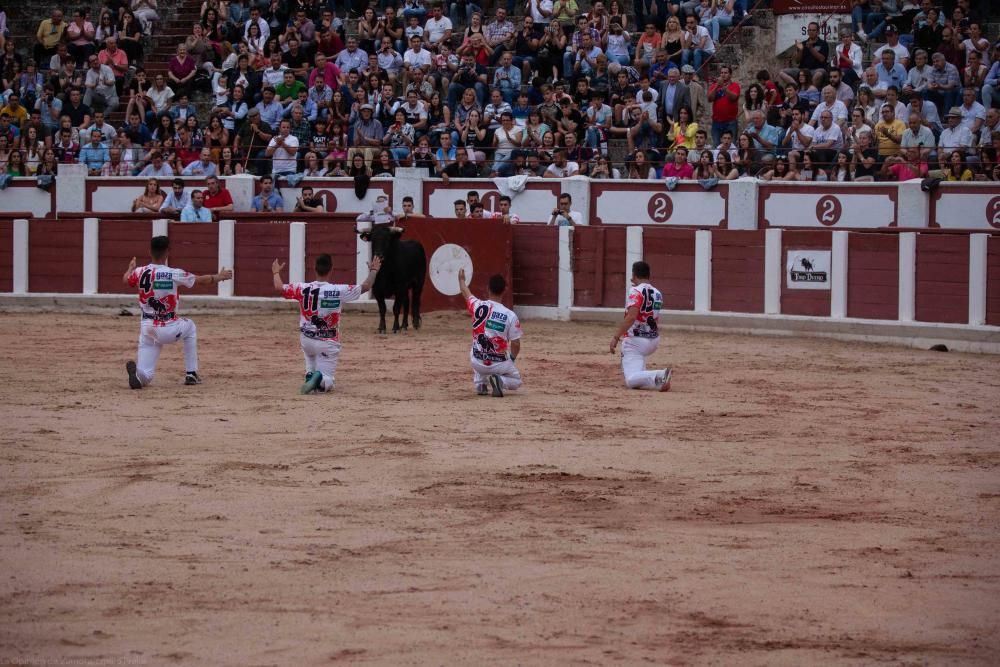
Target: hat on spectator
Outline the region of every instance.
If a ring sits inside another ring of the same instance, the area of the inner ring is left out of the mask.
[[[608,70],[610,74],[616,74],[621,70],[621,66],[618,62],[614,62],[614,61],[608,64]]]
[[[684,65],[681,69],[681,73],[684,74],[694,74],[697,72],[696,71],[693,66],[689,65]]]
[[[889,24],[885,29],[885,34],[892,33],[897,33],[897,29],[896,28],[893,24]]]
[[[359,110],[363,111],[364,110],[374,111],[374,107],[370,104],[365,104],[361,105]]]
[[[962,117],[962,112],[959,107],[955,106],[950,108],[946,115],[948,117],[956,116],[960,118]]]
[[[259,116],[260,114],[260,110],[255,107],[248,109],[247,115],[250,116]]]

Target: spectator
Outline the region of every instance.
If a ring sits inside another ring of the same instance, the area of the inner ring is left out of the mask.
[[[558,198],[557,208],[553,210],[550,218],[547,224],[561,226],[574,226],[583,224],[583,217],[579,212],[571,210],[572,204],[572,198],[570,194],[566,193],[561,193]]]
[[[899,35],[894,25],[890,24],[885,28],[885,34],[887,43],[873,52],[873,60],[880,60],[884,52],[893,50],[895,63],[906,69],[910,66],[910,53],[906,46],[900,43]]]
[[[691,113],[694,120],[698,118],[692,111],[692,92],[686,83],[681,80],[681,72],[676,68],[671,68],[667,73],[667,79],[661,83],[658,91],[659,99],[663,101],[663,109],[665,116],[675,121],[679,118],[680,110],[686,108]]]
[[[176,46],[176,55],[168,62],[168,77],[171,88],[175,91],[177,96],[189,96],[193,89],[193,81],[197,73],[197,65],[194,59],[188,55],[186,45],[182,43]]]
[[[844,137],[841,127],[833,122],[832,112],[824,111],[820,118],[820,124],[816,127],[811,145],[811,153],[821,166],[832,164],[836,155],[844,148]]]
[[[947,125],[940,135],[938,145],[938,158],[943,161],[953,151],[967,152],[974,144],[970,128],[962,123],[962,110],[958,107],[953,107],[946,113],[946,121]]]
[[[737,120],[739,113],[738,105],[741,91],[739,83],[731,80],[732,70],[728,65],[721,65],[719,72],[719,79],[710,86],[707,94],[712,106],[712,136],[713,144],[718,144],[722,133],[727,130],[735,135],[737,131]]]
[[[943,180],[950,182],[965,181],[972,181],[974,178],[972,171],[966,165],[966,159],[961,151],[955,151],[950,154],[947,163],[942,164]]]
[[[217,174],[217,166],[212,160],[212,153],[210,148],[206,147],[201,149],[198,160],[193,161],[186,166],[182,173],[183,176],[203,176],[201,177],[213,176]]]
[[[148,178],[143,194],[137,197],[133,200],[131,208],[132,212],[147,213],[158,213],[163,203],[165,196],[159,186],[158,181],[154,178]]]
[[[180,222],[212,222],[212,211],[204,206],[204,193],[200,190],[193,190],[188,205],[183,208],[180,214]]]
[[[928,164],[921,160],[919,148],[909,148],[904,152],[904,156],[894,155],[888,157],[883,164],[881,174],[886,180],[905,181],[926,178],[928,174]]]
[[[836,50],[837,69],[841,72],[843,81],[849,86],[853,86],[860,81],[863,70],[863,51],[853,40],[853,33],[849,30],[842,30],[840,37],[841,41]]]
[[[116,92],[120,95],[124,88],[124,84],[125,78],[129,71],[129,61],[124,51],[117,46],[117,39],[114,37],[108,37],[105,41],[106,48],[98,53],[98,58],[101,65],[109,67],[112,71],[115,77]]]
[[[161,207],[160,212],[171,217],[180,215],[181,211],[191,203],[191,194],[185,190],[185,182],[180,178],[175,178],[172,182],[172,187]]]
[[[174,175],[173,170],[170,165],[165,162],[163,154],[158,150],[152,150],[149,155],[150,162],[142,169],[138,175],[142,177],[170,177]]]
[[[818,126],[821,114],[825,111],[830,111],[835,122],[843,127],[848,123],[848,114],[847,107],[841,101],[836,98],[836,92],[833,87],[828,85],[823,88],[822,94],[823,98],[821,103],[816,107],[811,116],[809,123],[814,127]]]
[[[942,53],[937,52],[932,55],[932,67],[929,73],[929,77],[925,99],[931,101],[940,109],[949,109],[957,105],[959,98],[959,89],[960,85],[958,68],[946,60]]]
[[[86,91],[83,98],[83,104],[89,107],[99,106],[107,113],[111,113],[118,107],[119,99],[117,94],[115,77],[111,68],[106,65],[101,65],[97,55],[91,54],[89,58],[89,64],[84,81]]]
[[[215,175],[210,175],[206,177],[207,190],[204,193],[204,207],[214,214],[225,212],[230,212],[234,210],[234,206],[232,197],[228,189],[222,186],[220,179]]]
[[[101,170],[106,162],[110,159],[108,148],[106,144],[102,141],[103,137],[99,129],[95,129],[90,132],[90,142],[81,148],[79,156],[79,162],[87,167],[89,175],[94,176],[100,175]]]
[[[557,149],[553,155],[553,161],[545,171],[542,177],[549,178],[563,178],[578,175],[581,166],[577,163],[568,161],[565,149]],[[560,197],[560,205],[563,203]]]
[[[779,76],[785,83],[797,81],[799,70],[804,69],[811,73],[813,86],[820,88],[824,83],[829,62],[829,44],[819,37],[819,24],[815,22],[810,22],[807,27],[807,37],[805,41],[796,40],[793,55],[793,67],[782,71]]]
[[[355,154],[361,154],[366,164],[370,163],[374,157],[380,151],[384,134],[384,129],[380,122],[373,118],[374,108],[371,104],[362,104],[358,113],[360,117],[355,126],[353,148],[351,148],[349,157],[352,161]]]
[[[884,104],[881,108],[881,120],[875,125],[874,134],[878,141],[878,154],[882,160],[890,156],[894,156],[899,153],[899,149],[906,126],[903,122],[895,117],[895,111],[893,105]]]
[[[57,8],[51,11],[50,18],[41,20],[36,31],[36,43],[33,49],[34,60],[38,63],[48,62],[57,52],[57,47],[62,41],[67,25],[63,20],[63,11]]]
[[[260,192],[252,200],[251,209],[256,212],[283,212],[283,200],[281,196],[273,191],[273,177],[269,175],[265,175],[260,178]]]
[[[977,91],[973,88],[967,87],[963,91],[962,103],[959,108],[962,114],[962,119],[961,124],[969,129],[972,136],[977,137],[985,121],[986,114],[986,110],[984,106],[976,101]]]
[[[705,59],[715,54],[715,46],[707,29],[699,25],[694,15],[688,15],[686,19],[686,29],[683,36],[683,46],[682,65],[692,64],[695,70],[700,70]]]
[[[914,148],[919,148],[921,155],[921,160],[927,161],[934,150],[936,145],[936,141],[933,133],[929,127],[923,125],[921,115],[916,112],[910,112],[908,119],[907,128],[902,135],[901,148],[905,149]]]
[[[689,179],[693,178],[694,172],[694,168],[688,160],[688,148],[681,146],[674,151],[674,157],[673,161],[666,164],[663,169],[663,178]]]
[[[75,60],[78,68],[82,68],[89,60],[89,56],[95,53],[94,39],[96,32],[92,23],[87,20],[85,11],[81,9],[75,12],[73,21],[66,26],[66,37],[70,54]]]

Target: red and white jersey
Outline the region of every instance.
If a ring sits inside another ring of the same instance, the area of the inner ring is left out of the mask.
[[[487,365],[507,361],[509,343],[521,338],[523,334],[519,320],[516,314],[501,304],[490,300],[480,300],[471,295],[467,301],[468,312],[472,317],[472,356]]]
[[[519,224],[520,220],[519,216],[512,212],[508,214],[510,224]],[[496,211],[491,214],[492,219],[502,219],[504,216],[504,214],[498,211]]]
[[[308,337],[340,342],[340,320],[343,303],[357,300],[362,294],[361,285],[334,284],[318,281],[306,283],[295,283],[283,285],[282,298],[298,301],[300,306],[300,332]]]
[[[178,286],[191,287],[195,284],[195,275],[184,270],[157,264],[150,264],[135,268],[128,278],[128,285],[137,289],[143,321],[150,320],[154,326],[164,326],[176,320],[179,303]]]
[[[648,283],[641,283],[630,288],[627,298],[626,310],[636,306],[638,310],[638,315],[632,326],[625,333],[626,337],[630,336],[642,338],[657,338],[659,334],[659,326],[660,312],[662,305],[662,295],[660,291]]]

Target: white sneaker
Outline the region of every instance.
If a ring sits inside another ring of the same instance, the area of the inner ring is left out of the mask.
[[[856,33],[858,40],[862,43],[867,43],[868,37],[864,30],[859,29]]]
[[[670,390],[671,383],[672,369],[668,368],[663,371],[662,376],[658,376],[656,382],[658,387],[658,391],[665,392]]]
[[[477,395],[481,396],[485,396],[489,393],[489,389],[487,383],[482,383],[477,385],[476,390]]]

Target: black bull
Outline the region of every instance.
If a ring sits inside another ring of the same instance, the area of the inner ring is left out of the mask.
[[[426,274],[426,253],[420,241],[399,239],[403,232],[402,228],[378,225],[369,232],[358,232],[361,238],[371,243],[373,257],[381,257],[382,264],[372,288],[372,293],[378,304],[380,314],[378,333],[385,333],[386,298],[394,299],[393,312],[394,318],[393,333],[409,328],[409,319],[411,308],[414,329],[419,329],[421,325],[420,307],[422,291]],[[404,314],[401,327],[399,317],[401,309]]]

